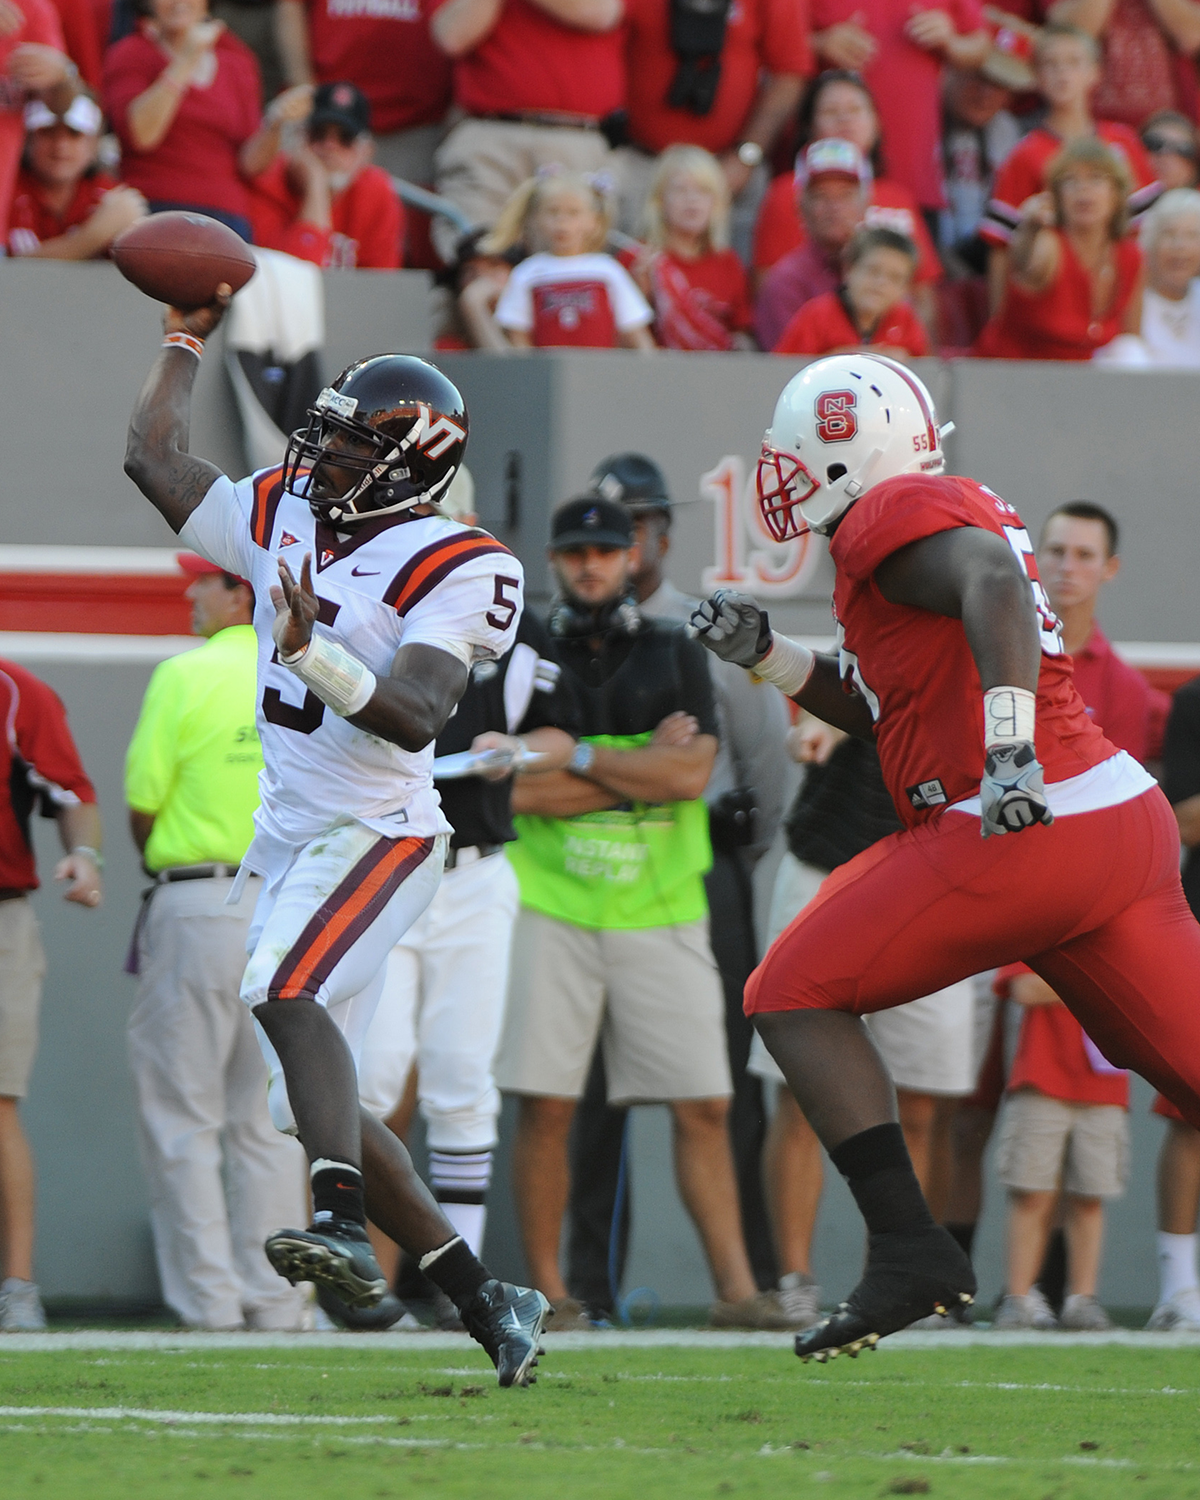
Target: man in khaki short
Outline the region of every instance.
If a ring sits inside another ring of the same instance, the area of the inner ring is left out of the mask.
[[[0,1332],[36,1331],[45,1327],[45,1317],[33,1272],[35,1180],[32,1158],[20,1121],[19,1105],[26,1093],[37,1047],[38,1017],[45,964],[38,923],[27,896],[38,884],[28,822],[35,809],[56,820],[65,855],[56,867],[54,879],[67,882],[64,899],[93,909],[101,905],[101,823],[94,793],[69,730],[62,703],[49,687],[18,666],[0,660],[0,714],[10,731],[0,742],[6,762],[0,766],[0,996],[0,1222],[3,1226],[3,1280],[0,1284]]]
[[[720,979],[709,946],[703,875],[711,859],[703,794],[718,747],[712,685],[705,655],[677,624],[642,617],[632,598],[636,556],[632,519],[624,506],[592,494],[568,501],[553,515],[550,557],[559,589],[548,620],[563,668],[579,699],[583,735],[568,769],[516,782],[513,797],[519,839],[509,850],[521,889],[506,1026],[496,1069],[498,1086],[521,1097],[512,1175],[530,1279],[554,1303],[553,1331],[590,1327],[585,1308],[569,1294],[559,1269],[560,1235],[569,1186],[567,1137],[598,1041],[603,1048],[611,1104],[666,1102],[672,1108],[678,1188],[700,1236],[718,1294],[712,1321],[725,1326],[787,1327],[776,1292],[758,1293],[744,1246],[727,1120],[731,1090]]]

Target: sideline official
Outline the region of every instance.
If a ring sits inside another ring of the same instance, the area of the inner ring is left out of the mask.
[[[274,1130],[266,1108],[267,1076],[249,1011],[239,998],[249,924],[261,884],[250,878],[238,903],[225,904],[251,836],[262,758],[255,722],[257,645],[251,621],[254,599],[249,584],[186,552],[178,563],[193,578],[186,592],[193,608],[193,628],[207,643],[156,667],[127,754],[125,787],[133,838],[156,884],[139,919],[136,944],[139,986],[127,1036],[138,1099],[141,1154],[150,1189],[152,1226],[164,1298],[186,1325],[206,1329],[296,1329],[305,1321],[305,1296],[274,1273],[261,1248],[269,1232],[305,1217],[303,1154],[297,1141]]]

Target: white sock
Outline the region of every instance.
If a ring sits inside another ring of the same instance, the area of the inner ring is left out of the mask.
[[[491,1148],[475,1151],[453,1151],[431,1146],[429,1154],[429,1181],[443,1211],[458,1234],[478,1258],[481,1250],[486,1217],[485,1196],[490,1185],[493,1152]]]
[[[1159,1231],[1156,1236],[1160,1279],[1160,1302],[1166,1302],[1177,1293],[1200,1286],[1200,1278],[1197,1273],[1197,1234],[1179,1235]]]
[[[476,1256],[480,1256],[484,1233],[486,1214],[486,1206],[482,1204],[470,1204],[451,1202],[444,1202],[439,1205],[456,1232]]]

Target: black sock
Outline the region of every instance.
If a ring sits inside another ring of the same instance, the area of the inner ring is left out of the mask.
[[[455,1237],[430,1263],[421,1267],[430,1280],[443,1291],[460,1310],[470,1303],[484,1283],[492,1278],[487,1270],[461,1238]]]
[[[977,1228],[977,1223],[959,1223],[953,1224],[947,1223],[944,1227],[970,1258],[973,1251],[973,1244]]]
[[[324,1214],[365,1226],[367,1222],[362,1171],[350,1164],[323,1158],[311,1164],[310,1177],[314,1208],[314,1221],[319,1222]]]
[[[887,1123],[870,1128],[848,1138],[830,1152],[831,1160],[845,1178],[871,1234],[921,1231],[935,1226],[914,1172],[899,1123]]]

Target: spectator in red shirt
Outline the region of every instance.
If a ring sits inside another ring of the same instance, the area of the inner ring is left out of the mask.
[[[662,348],[722,351],[757,348],[750,334],[753,318],[746,272],[740,258],[729,247],[730,191],[720,164],[710,152],[696,146],[677,146],[660,156],[646,205],[646,249],[642,254],[620,255],[655,311],[655,337]]]
[[[800,99],[804,77],[812,71],[807,0],[736,0],[721,9],[722,25],[704,16],[698,36],[688,34],[693,15],[670,0],[626,0],[626,59],[628,71],[628,144],[618,152],[622,227],[637,233],[656,157],[672,145],[699,145],[719,158],[734,202],[734,245],[748,254],[752,224],[765,181],[763,164]]]
[[[64,39],[65,52],[76,67],[83,82],[90,90],[100,91],[102,76],[102,54],[108,39],[109,17],[107,11],[92,0],[51,0],[58,15]]]
[[[451,63],[430,35],[429,19],[432,7],[428,0],[276,0],[276,19],[286,78],[290,85],[352,82],[368,98],[375,139],[375,161],[387,172],[419,185],[433,182],[433,157],[451,101]]]
[[[1199,103],[1194,60],[1200,45],[1200,5],[1193,0],[1173,0],[1168,5],[1149,0],[1059,0],[1048,9],[1051,21],[1077,27],[1092,36],[1103,48],[1103,68],[1094,104],[1099,115],[1138,128],[1152,112],[1167,109],[1181,110],[1194,117]]]
[[[999,306],[1007,267],[1003,252],[1016,234],[1026,200],[1046,189],[1049,170],[1064,146],[1094,138],[1106,144],[1124,161],[1131,180],[1131,213],[1135,217],[1145,211],[1161,191],[1154,170],[1135,132],[1126,125],[1095,117],[1091,99],[1100,76],[1099,49],[1093,37],[1073,27],[1053,25],[1044,28],[1037,42],[1035,57],[1036,85],[1048,108],[1044,121],[1021,140],[999,168],[980,234],[993,249],[989,267],[993,311]]]
[[[808,236],[801,245],[781,259],[764,278],[756,303],[755,332],[762,349],[774,349],[790,319],[810,299],[837,288],[842,278],[842,255],[865,218],[872,178],[870,166],[857,147],[841,139],[824,139],[810,144],[795,167],[800,188],[800,206]]]
[[[514,194],[483,249],[500,256],[520,241],[535,252],[515,266],[496,304],[494,320],[510,345],[523,348],[566,347],[654,349],[651,310],[624,267],[604,251],[611,222],[603,189],[581,177],[561,172],[532,180]]]
[[[1001,307],[976,341],[975,352],[982,357],[1041,360],[1087,360],[1120,334],[1138,334],[1141,322],[1144,275],[1140,246],[1127,233],[1130,178],[1124,162],[1095,137],[1085,137],[1062,149],[1049,173],[1049,189],[1024,201],[1020,225],[1008,251],[1007,280]]]
[[[1111,741],[1143,763],[1160,760],[1170,700],[1168,695],[1150,686],[1145,677],[1116,654],[1095,618],[1100,590],[1117,576],[1120,567],[1118,523],[1104,508],[1082,500],[1062,504],[1049,515],[1038,541],[1037,566],[1052,607],[1062,623],[1063,647],[1074,659],[1074,681],[1088,709]]]
[[[24,141],[24,106],[31,97],[40,97],[53,108],[65,110],[76,92],[77,71],[66,55],[59,18],[47,0],[0,0],[0,226],[6,226]]]
[[[556,166],[578,173],[598,172],[609,164],[610,149],[600,123],[620,110],[626,98],[622,32],[623,0],[433,0],[432,37],[452,62],[453,103],[462,116],[437,151],[434,165],[437,190],[456,204],[474,225],[492,226],[512,194],[542,167]],[[441,220],[434,222],[434,242],[447,263],[453,259],[456,239],[452,226]]]
[[[103,119],[98,106],[87,95],[79,94],[63,114],[56,113],[38,99],[25,106],[27,141],[24,166],[18,178],[8,225],[7,246],[9,255],[85,261],[104,256],[116,236],[147,213],[145,201],[136,189],[121,185],[96,167],[96,152]]]
[[[984,26],[979,0],[950,0],[943,6],[921,9],[905,0],[812,0],[813,46],[824,65],[861,72],[880,110],[888,174],[910,190],[923,210],[937,210],[944,204],[938,143],[940,136],[940,80],[943,63],[970,69],[980,65],[989,48],[989,36]]]
[[[101,905],[101,826],[95,795],[71,736],[62,703],[46,685],[19,666],[0,661],[0,715],[9,726],[8,737],[0,737],[0,949],[5,957],[0,969],[0,1201],[3,1205],[3,1280],[0,1284],[0,1332],[36,1331],[46,1326],[33,1270],[34,1226],[34,1166],[20,1120],[19,1105],[26,1093],[36,1050],[37,1021],[45,959],[28,893],[39,887],[28,821],[35,810],[56,820],[65,855],[55,868],[55,879],[66,882],[65,899],[91,909]]]
[[[278,154],[283,126],[307,117],[312,92],[304,87],[287,91],[272,102],[264,122],[260,115],[258,66],[252,52],[219,22],[208,18],[206,0],[137,0],[143,19],[140,29],[111,46],[104,60],[104,103],[122,147],[123,179],[141,191],[153,211],[190,208],[218,219],[250,239],[248,181],[266,169]]]
[[[317,87],[303,140],[280,156],[252,185],[251,217],[255,244],[275,249],[328,268],[393,269],[402,265],[403,211],[386,172],[370,163],[373,144],[368,100],[352,83],[344,82]]]
[[[1104,1199],[1121,1196],[1129,1179],[1128,1072],[1109,1063],[1047,983],[1019,963],[999,970],[994,987],[1000,999],[1013,998],[1023,1009],[1018,1045],[999,1122],[996,1168],[999,1179],[1009,1190],[1007,1292],[997,1309],[992,1326],[998,1329],[1053,1328],[1099,1331],[1113,1326],[1096,1296],[1103,1234]],[[1043,1261],[1060,1192],[1063,1200],[1067,1255],[1067,1295],[1058,1321],[1035,1282]]]
[[[788,324],[774,350],[778,354],[814,356],[868,349],[902,360],[928,353],[928,342],[923,327],[908,302],[918,253],[911,239],[883,227],[864,227],[857,232],[844,255],[845,277],[841,286],[804,304]]]
[[[942,268],[923,215],[912,192],[902,184],[881,174],[883,153],[878,116],[871,93],[856,73],[830,69],[813,81],[802,102],[798,118],[798,135],[802,148],[814,140],[834,138],[852,142],[872,165],[872,178],[864,222],[885,226],[909,237],[917,246],[919,258],[913,300],[927,327],[932,327],[934,312],[933,285],[941,278]],[[753,262],[756,271],[765,271],[803,243],[806,235],[800,201],[803,189],[802,151],[792,172],[781,174],[772,181],[762,202],[755,231]]]

